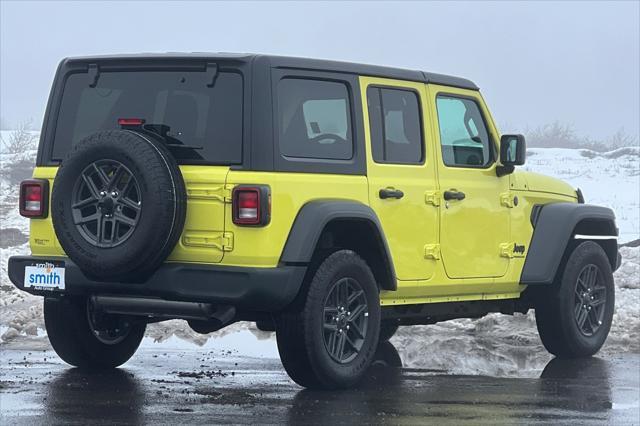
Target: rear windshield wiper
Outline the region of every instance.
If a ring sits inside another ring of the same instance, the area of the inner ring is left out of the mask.
[[[203,150],[203,146],[196,146],[184,144],[182,141],[168,134],[170,130],[170,126],[163,124],[145,124],[145,120],[140,118],[126,119],[120,118],[118,122],[122,128],[136,131],[140,131],[151,134],[155,136],[159,136],[164,145],[171,149]]]
[[[204,148],[201,146],[197,146],[184,144],[182,141],[168,134],[170,130],[170,126],[162,124],[142,124],[142,129],[148,132],[156,134],[162,138],[165,145],[170,148],[176,148],[196,150],[201,150]]]

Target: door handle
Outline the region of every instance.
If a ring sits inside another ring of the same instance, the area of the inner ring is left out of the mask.
[[[391,188],[385,188],[379,190],[379,198],[384,199],[394,198],[397,199],[401,199],[404,195],[403,191]]]
[[[455,190],[447,190],[449,191],[445,191],[443,195],[445,200],[449,201],[452,200],[456,200],[460,201],[465,199],[465,195],[464,192],[459,191]]]

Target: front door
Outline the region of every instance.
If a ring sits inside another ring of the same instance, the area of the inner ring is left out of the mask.
[[[376,78],[361,77],[361,83],[367,141],[367,170],[369,189],[369,200],[380,221],[392,255],[398,280],[422,280],[430,278],[435,270],[436,260],[439,256],[437,249],[438,215],[436,192],[435,161],[429,155],[425,141],[431,130],[423,120],[426,102],[425,84]]]
[[[509,191],[509,177],[497,177],[496,170],[497,146],[498,136],[483,101],[478,92],[439,86],[429,86],[430,97],[433,104],[434,121],[437,125],[436,133],[439,138],[438,173],[443,205],[440,223],[441,249],[446,275],[451,278],[499,277],[505,275],[509,262],[508,257],[502,257],[503,246],[508,241],[510,230],[510,210],[500,202]]]

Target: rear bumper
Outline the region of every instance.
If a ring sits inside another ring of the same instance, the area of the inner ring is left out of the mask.
[[[306,266],[285,266],[273,268],[259,268],[180,263],[164,263],[145,283],[119,283],[94,281],[86,277],[77,265],[67,258],[59,257],[16,256],[9,258],[8,269],[9,278],[17,288],[35,295],[44,296],[60,296],[64,294],[79,295],[124,295],[159,298],[165,300],[207,303],[232,306],[241,311],[264,312],[275,312],[281,310],[294,300],[302,283],[306,270]],[[24,276],[25,266],[47,261],[62,261],[65,265],[65,290],[39,290],[24,287]]]

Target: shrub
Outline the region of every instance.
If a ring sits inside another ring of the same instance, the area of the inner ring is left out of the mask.
[[[571,125],[556,121],[525,132],[527,143],[529,147],[554,148],[576,148],[587,149],[598,152],[605,152],[616,148],[638,146],[638,137],[625,132],[624,129],[620,129],[613,135],[604,141],[594,140],[587,137],[580,137]]]

